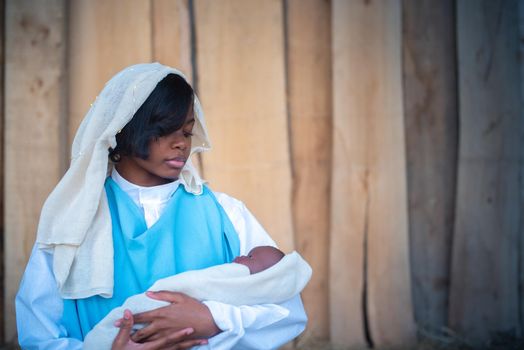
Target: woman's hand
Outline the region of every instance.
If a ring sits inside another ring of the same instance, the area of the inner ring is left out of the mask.
[[[164,337],[158,337],[156,340],[144,343],[136,343],[131,338],[131,333],[134,322],[133,316],[129,310],[125,310],[123,319],[116,321],[119,325],[120,329],[112,345],[112,350],[141,350],[180,349],[188,349],[194,346],[207,344],[207,340],[197,339],[189,339],[190,335],[195,331],[191,328],[186,328],[176,332],[171,333]]]
[[[207,339],[221,332],[221,330],[217,327],[211,314],[206,305],[182,293],[163,291],[159,292],[146,292],[147,296],[153,299],[167,301],[170,305],[153,310],[134,315],[134,322],[139,323],[147,324],[145,327],[137,331],[131,338],[134,342],[149,342],[164,338],[171,334],[190,328],[195,331],[186,339]]]

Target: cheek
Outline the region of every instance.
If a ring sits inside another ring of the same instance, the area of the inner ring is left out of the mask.
[[[162,157],[162,156],[166,151],[169,148],[168,143],[159,141],[155,141],[157,142],[151,142],[150,146],[149,147],[149,158],[150,160],[154,160]]]
[[[153,162],[160,158],[160,155],[163,153],[156,147],[149,147],[149,157],[146,159]]]

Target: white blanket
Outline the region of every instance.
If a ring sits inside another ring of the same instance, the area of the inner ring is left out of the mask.
[[[289,299],[301,292],[308,282],[312,273],[311,267],[301,257],[297,252],[293,252],[283,257],[277,264],[261,272],[250,275],[248,267],[235,263],[223,264],[200,270],[189,271],[158,280],[147,290],[152,291],[168,290],[184,293],[198,300],[212,300],[234,305],[250,305],[268,303],[279,303]],[[167,302],[151,299],[143,293],[129,297],[123,305],[114,309],[89,332],[84,341],[84,349],[102,350],[111,348],[112,343],[119,330],[113,323],[123,317],[124,310],[128,309],[134,314],[169,305]]]

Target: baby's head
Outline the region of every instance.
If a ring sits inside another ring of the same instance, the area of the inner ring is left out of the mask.
[[[277,248],[270,246],[259,246],[254,248],[249,252],[247,256],[240,256],[235,258],[233,262],[241,264],[246,266],[249,268],[251,275],[262,271],[274,265],[278,262],[283,258],[285,254]]]

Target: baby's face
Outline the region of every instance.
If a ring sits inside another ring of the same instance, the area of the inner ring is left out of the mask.
[[[240,256],[234,259],[233,262],[241,264],[247,266],[252,274],[260,272],[272,266],[281,260],[284,255],[281,251],[276,248],[269,246],[262,246],[254,248],[249,252],[247,256]]]

